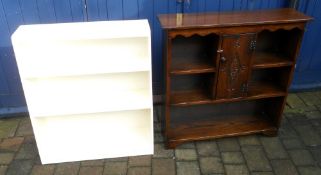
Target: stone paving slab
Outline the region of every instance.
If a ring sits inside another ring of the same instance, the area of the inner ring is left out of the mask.
[[[161,132],[162,127],[159,119],[161,111],[159,106],[155,106],[155,125],[154,130],[155,134],[154,155],[139,156],[85,161],[44,165],[41,165],[31,124],[28,117],[20,117],[5,119],[0,119],[0,175],[91,175],[208,175],[243,175],[321,175],[321,91],[315,92],[308,92],[289,95],[283,121],[277,137],[267,137],[260,134],[236,137],[190,142],[185,143],[172,150],[165,149],[164,144],[164,137]]]

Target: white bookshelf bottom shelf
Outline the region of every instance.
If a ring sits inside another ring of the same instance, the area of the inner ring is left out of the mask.
[[[153,132],[152,109],[145,109],[143,110],[139,110],[116,112],[63,116],[40,118],[33,118],[32,122],[36,135],[37,142],[42,163],[47,164],[47,163],[75,161],[93,159],[98,159],[138,155],[153,154]]]

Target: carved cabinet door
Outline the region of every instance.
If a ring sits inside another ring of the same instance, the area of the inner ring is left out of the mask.
[[[247,34],[229,35],[223,35],[222,38],[221,48],[218,50],[219,54],[219,61],[217,85],[216,98],[220,99],[235,98],[247,96],[249,74],[251,64],[251,60],[252,54],[255,48],[256,34],[252,33],[245,33]]]

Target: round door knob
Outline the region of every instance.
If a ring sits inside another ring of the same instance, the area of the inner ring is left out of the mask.
[[[225,57],[221,57],[220,61],[221,59],[221,62],[226,62],[227,59]]]

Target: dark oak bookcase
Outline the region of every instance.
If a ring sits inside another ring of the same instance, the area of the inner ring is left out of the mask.
[[[279,9],[275,10],[269,10],[246,12],[239,12],[184,14],[167,14],[159,15],[159,20],[164,31],[165,45],[164,49],[165,95],[163,126],[168,148],[175,148],[178,144],[188,141],[199,140],[256,133],[262,133],[269,136],[275,136],[281,123],[283,110],[288,92],[288,88],[290,84],[306,23],[311,18],[292,9]]]

